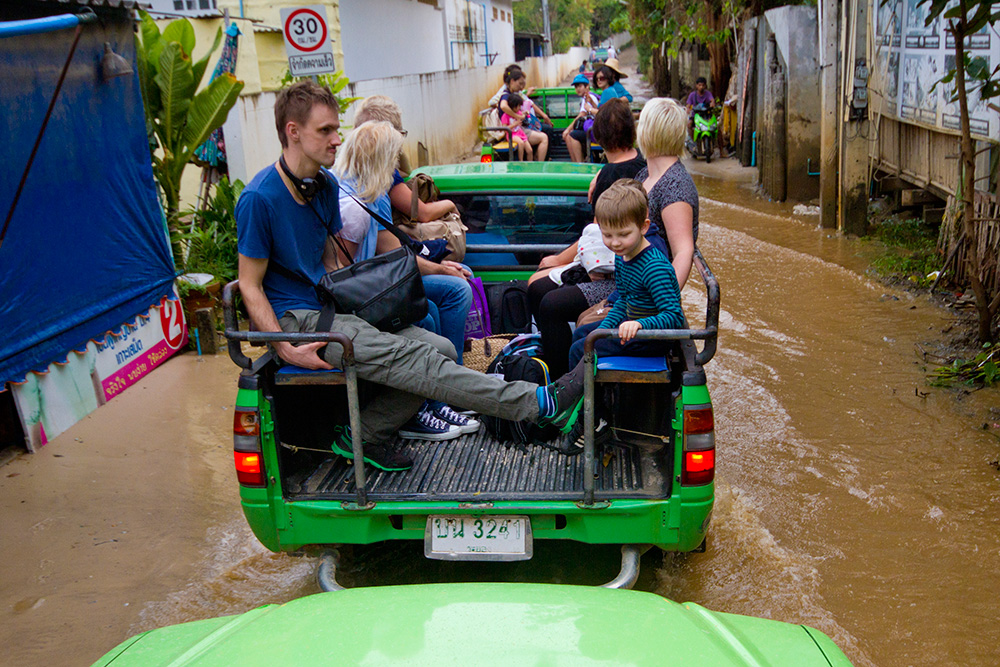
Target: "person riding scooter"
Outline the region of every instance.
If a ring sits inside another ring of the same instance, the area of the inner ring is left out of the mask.
[[[686,102],[687,109],[689,116],[689,130],[693,129],[694,121],[694,111],[696,106],[701,106],[704,108],[715,108],[715,99],[711,91],[707,90],[707,80],[703,77],[698,77],[695,84],[695,89],[688,96]]]
[[[691,134],[691,145],[688,149],[695,155],[705,157],[709,163],[714,149],[718,127],[718,119],[712,111],[716,107],[714,95],[707,88],[707,80],[703,77],[698,77],[696,81],[695,90],[690,93],[686,101],[687,108],[689,115],[689,130]]]

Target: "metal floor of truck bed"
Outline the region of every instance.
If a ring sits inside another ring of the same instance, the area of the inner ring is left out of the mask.
[[[584,458],[582,454],[569,456],[539,445],[507,446],[490,437],[484,429],[477,433],[440,443],[408,440],[400,440],[399,447],[414,460],[413,468],[403,472],[385,472],[366,465],[368,498],[374,502],[408,500],[481,502],[507,500],[575,500],[583,497]],[[666,476],[659,465],[660,456],[635,446],[612,442],[596,448],[596,498],[603,499],[645,498],[665,497],[669,492],[669,470]],[[320,499],[351,501],[356,497],[352,462],[340,456],[331,456],[310,473],[297,475],[284,483],[289,497],[297,500]]]

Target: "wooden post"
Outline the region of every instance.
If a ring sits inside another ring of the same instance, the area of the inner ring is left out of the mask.
[[[820,129],[820,223],[823,228],[837,228],[838,142],[838,113],[839,87],[838,75],[840,68],[837,48],[840,24],[839,0],[820,0],[820,23],[819,27],[820,51],[821,110]]]
[[[867,42],[868,0],[845,0],[845,14],[842,25],[846,35],[847,48],[844,52],[841,82],[844,87],[844,94],[840,96],[840,175],[838,228],[845,234],[865,235],[868,225],[868,197],[870,181],[869,166],[869,143],[870,125],[867,106],[859,110],[855,104],[858,95],[867,95]]]

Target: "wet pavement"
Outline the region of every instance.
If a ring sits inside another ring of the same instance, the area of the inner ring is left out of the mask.
[[[1000,404],[997,390],[963,394],[924,386],[924,364],[916,348],[938,339],[953,317],[921,296],[893,290],[865,276],[862,244],[816,228],[816,218],[790,216],[791,207],[759,200],[733,160],[688,164],[702,195],[700,246],[723,287],[719,352],[707,370],[716,411],[718,452],[717,499],[707,553],[644,559],[642,587],[678,601],[693,600],[712,609],[809,624],[831,635],[857,665],[996,664],[1000,581],[1000,478],[995,467],[1000,441],[981,426],[988,408]],[[171,623],[233,613],[315,592],[314,561],[270,554],[256,542],[241,515],[232,464],[231,429],[237,370],[227,357],[181,355],[41,449],[0,466],[0,637],[6,664],[87,665],[130,634]],[[364,583],[469,579],[476,566],[423,562],[418,549],[398,546],[361,555],[355,578]],[[616,571],[615,552],[556,548],[535,569],[493,570],[498,578],[597,583]],[[696,322],[704,311],[704,292],[694,279],[684,292],[685,307]]]

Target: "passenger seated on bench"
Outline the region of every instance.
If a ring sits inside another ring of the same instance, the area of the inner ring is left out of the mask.
[[[533,152],[524,129],[522,125],[524,121],[513,117],[503,112],[500,117],[501,123],[512,128],[511,134],[514,145],[510,149],[517,148],[519,160],[533,160]],[[523,104],[523,99],[518,93],[511,93],[507,99],[508,103],[515,109],[521,109]]]
[[[645,235],[649,227],[647,196],[641,183],[632,179],[619,179],[598,198],[595,214],[605,244],[615,255],[615,268],[619,297],[603,321],[577,328],[569,358],[570,368],[575,368],[583,360],[585,337],[595,329],[617,329],[621,340],[601,339],[595,345],[595,353],[604,356],[664,356],[667,351],[667,342],[635,340],[636,333],[642,329],[674,329],[684,327],[679,288],[673,267],[664,254],[650,244]]]

